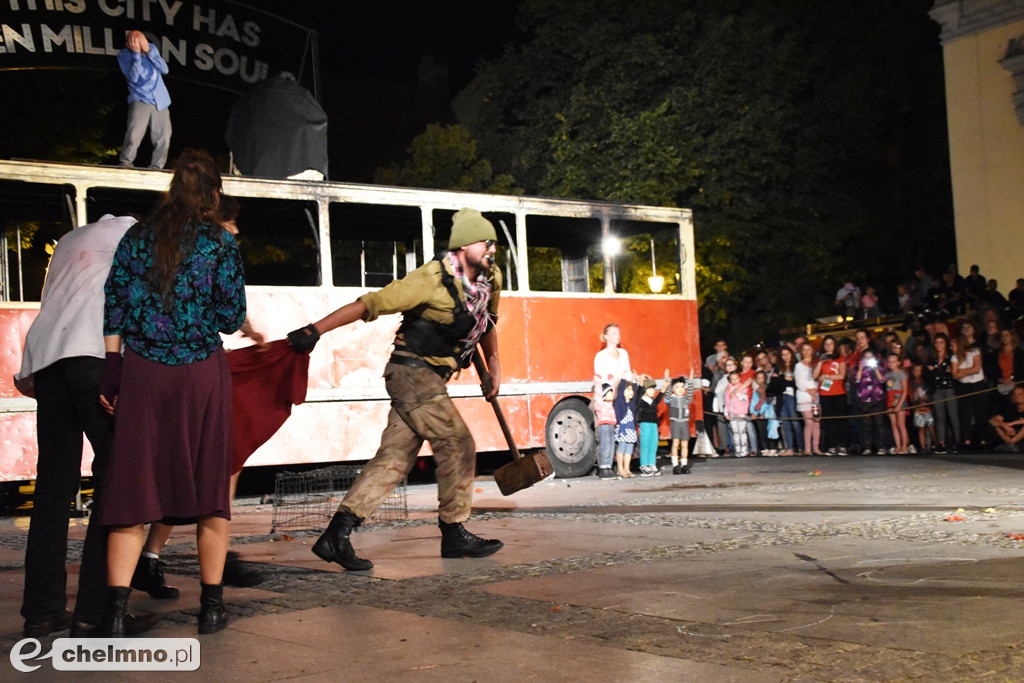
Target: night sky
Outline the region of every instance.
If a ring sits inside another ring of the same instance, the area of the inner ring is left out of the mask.
[[[391,0],[351,3],[328,3],[321,0],[251,0],[246,3],[319,31],[321,101],[328,115],[330,178],[338,181],[372,182],[374,169],[403,159],[412,140],[431,122],[454,123],[449,101],[471,80],[478,60],[500,56],[504,44],[515,36],[515,0],[431,0],[414,2]],[[178,88],[173,112],[175,131],[174,153],[189,137],[195,144],[227,153],[221,131],[210,125],[192,126],[194,120],[206,118],[203,113],[212,98],[220,108],[230,108],[236,96],[183,85]],[[428,85],[417,83],[422,60],[428,56],[437,64],[447,68],[447,80]]]

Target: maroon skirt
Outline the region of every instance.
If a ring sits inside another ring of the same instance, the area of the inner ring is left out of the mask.
[[[125,351],[121,386],[116,406],[114,440],[98,514],[99,523],[110,526],[127,526],[158,521],[169,523],[190,523],[201,517],[212,516],[230,519],[231,429],[231,379],[225,351],[219,350],[203,361],[182,365],[167,365],[148,360],[130,350]]]

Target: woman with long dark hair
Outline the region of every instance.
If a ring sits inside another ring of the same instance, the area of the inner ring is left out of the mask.
[[[954,381],[952,373],[952,361],[947,333],[939,332],[933,336],[932,346],[925,369],[925,376],[931,390],[931,399],[934,404],[934,409],[938,442],[935,448],[936,454],[943,454],[950,451],[955,452],[961,436],[957,402],[954,389]],[[953,435],[952,441],[948,440],[948,428],[951,428]]]
[[[115,415],[115,432],[106,490],[97,521],[110,529],[108,544],[108,595],[99,635],[124,636],[130,584],[143,544],[143,525],[159,521],[169,524],[196,523],[201,582],[199,634],[218,632],[228,622],[222,599],[222,577],[228,543],[231,406],[231,379],[220,335],[236,332],[245,318],[245,294],[241,258],[234,238],[218,224],[217,209],[221,194],[221,176],[213,160],[206,152],[187,150],[178,158],[169,190],[152,216],[129,230],[119,245],[107,280],[104,326],[108,364],[101,388],[101,403]]]
[[[984,408],[987,397],[984,391],[987,385],[983,370],[981,350],[968,337],[962,334],[953,340],[951,345],[952,357],[952,375],[956,382],[954,386],[957,399],[963,448],[970,449],[984,442],[984,429],[987,424]]]
[[[822,448],[830,455],[847,455],[846,420],[843,416],[847,413],[847,401],[845,382],[847,369],[846,360],[840,350],[834,337],[829,334],[822,339],[820,360],[816,368],[815,378],[819,383],[821,414],[824,419],[821,424]]]
[[[782,421],[785,444],[785,448],[779,455],[788,456],[799,454],[804,440],[803,430],[800,418],[797,412],[796,385],[795,380],[796,359],[792,349],[785,345],[780,348],[779,355],[778,380],[780,387],[780,406],[779,417]]]

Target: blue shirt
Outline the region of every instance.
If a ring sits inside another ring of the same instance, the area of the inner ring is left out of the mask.
[[[127,80],[129,92],[128,103],[141,102],[150,104],[161,110],[168,108],[172,102],[161,75],[170,71],[153,43],[149,43],[149,53],[135,52],[127,48],[122,49],[118,54],[118,63]]]
[[[121,335],[126,346],[147,359],[169,365],[182,365],[207,359],[222,345],[220,333],[230,334],[238,330],[245,318],[246,304],[242,263],[235,238],[218,225],[200,225],[191,253],[184,255],[174,286],[174,307],[166,310],[159,293],[148,283],[147,274],[153,265],[153,240],[150,226],[140,223],[130,229],[118,245],[105,287],[104,336]]]

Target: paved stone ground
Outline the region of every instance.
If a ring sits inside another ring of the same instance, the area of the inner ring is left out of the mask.
[[[269,533],[269,506],[240,500],[233,529],[233,546],[268,576],[263,586],[227,595],[233,619],[292,615],[317,608],[356,605],[541,637],[732,668],[778,680],[867,681],[1024,680],[1024,637],[1019,633],[1024,602],[1024,541],[1013,538],[1024,532],[1024,460],[966,455],[956,460],[918,457],[723,459],[694,463],[694,474],[602,482],[594,478],[548,481],[504,499],[490,481],[480,481],[470,530],[506,540],[507,548],[488,560],[438,561],[432,485],[409,488],[410,520],[367,525],[354,536],[356,547],[378,565],[372,573],[347,573],[316,559],[308,550],[317,533],[304,531]],[[193,542],[183,533],[174,536],[163,557],[172,583],[198,583]],[[0,519],[0,577],[17,577],[24,541],[23,520]],[[21,635],[16,613],[21,586],[6,578],[0,585],[0,600],[9,616],[0,623],[0,646],[6,654]],[[165,617],[161,629],[194,624],[195,606],[183,591],[182,605],[156,605]],[[571,679],[574,663],[566,661],[548,680]]]

